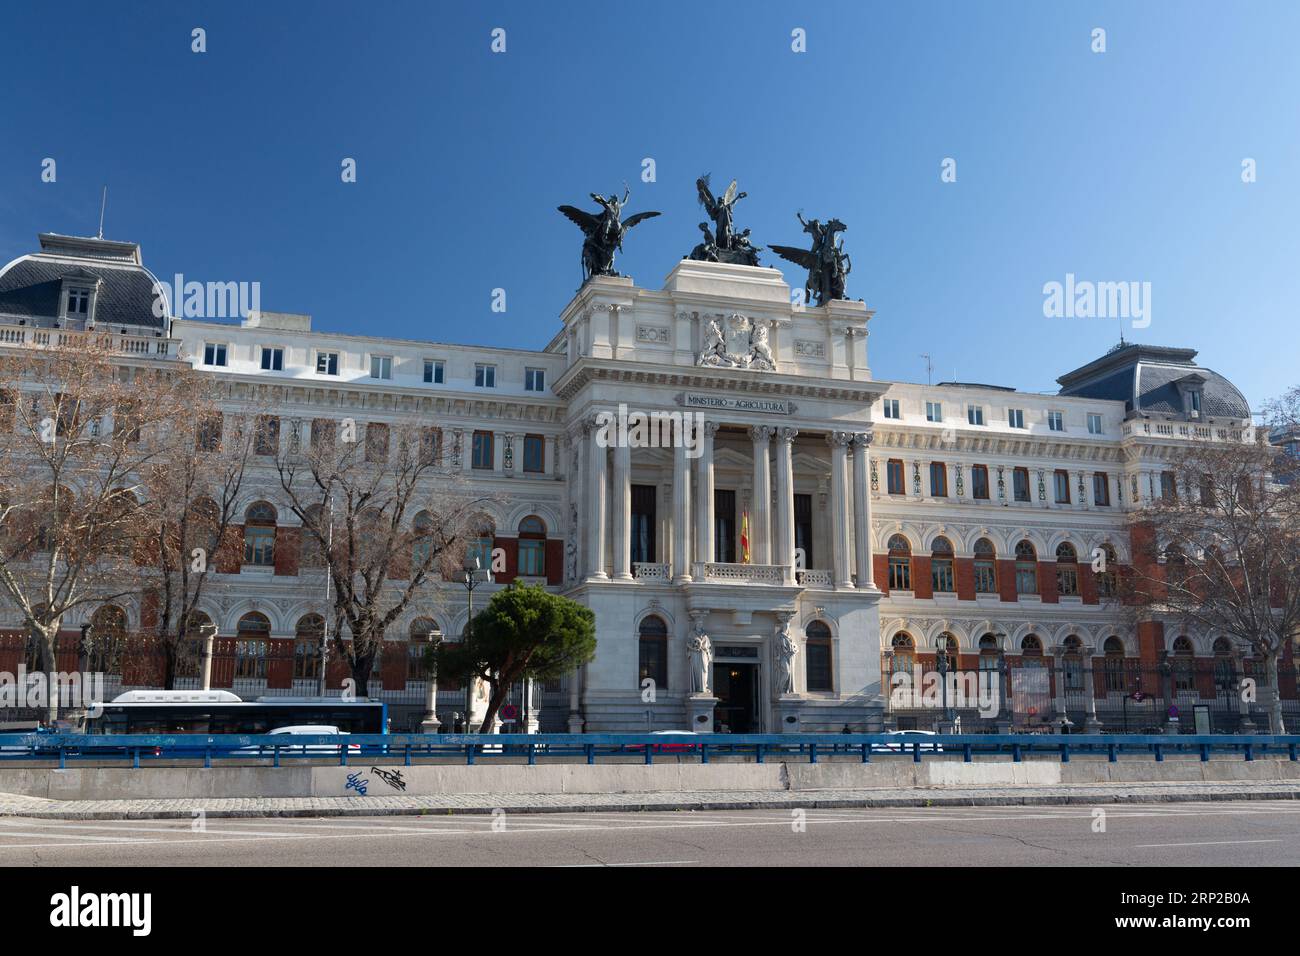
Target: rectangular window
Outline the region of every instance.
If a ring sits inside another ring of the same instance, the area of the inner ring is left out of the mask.
[[[426,359],[424,362],[423,379],[424,383],[441,384],[444,382],[444,362],[441,360],[434,360]]]
[[[886,466],[887,482],[887,492],[892,495],[905,495],[905,487],[903,461],[896,459],[889,459]]]
[[[1013,469],[1013,497],[1015,501],[1027,502],[1031,501],[1030,484],[1028,469],[1023,467],[1017,467]]]
[[[803,568],[816,568],[813,547],[813,527],[812,496],[808,494],[794,494],[795,548],[803,551]]]
[[[370,378],[392,380],[392,358],[388,356],[371,355]]]
[[[942,407],[940,403],[926,401],[926,421],[939,423],[943,421]]]
[[[495,365],[479,363],[475,365],[475,386],[482,388],[495,388],[495,375],[496,369]]]
[[[1050,430],[1059,432],[1064,431],[1063,414],[1061,411],[1048,411],[1048,425]]]
[[[890,591],[896,590],[911,591],[910,573],[910,558],[905,556],[892,556],[888,558],[889,586]]]
[[[317,351],[316,373],[321,374],[335,376],[339,375],[339,353],[331,351]]]
[[[807,690],[811,692],[833,692],[833,682],[831,656],[832,652],[831,643],[827,640],[815,640],[806,642]]]
[[[223,367],[227,366],[227,346],[224,344],[212,343],[206,343],[204,353],[204,365],[218,367]]]
[[[946,464],[942,462],[930,462],[930,488],[932,497],[946,497],[948,493],[947,488],[947,477]]]
[[[525,473],[544,473],[544,446],[545,440],[543,436],[529,434],[524,437],[523,469]]]
[[[261,354],[261,370],[282,371],[284,367],[284,351],[282,347],[262,347]]]
[[[639,681],[651,680],[656,690],[666,689],[668,680],[667,653],[667,641],[663,636],[651,637],[642,636],[639,640]]]
[[[997,589],[995,565],[993,560],[985,558],[977,558],[974,562],[975,592],[980,593],[996,593]]]
[[[984,410],[981,405],[968,405],[968,424],[975,426],[982,426],[985,424],[984,417]]]
[[[934,592],[950,593],[955,591],[954,583],[953,560],[949,558],[934,557],[931,565],[932,587]]]
[[[900,413],[899,400],[895,399],[883,399],[883,417],[889,419],[901,419]]]
[[[654,563],[656,553],[656,485],[631,485],[631,501],[632,521],[630,551],[630,558],[633,563]]]
[[[1008,423],[1011,428],[1024,429],[1024,418],[1022,409],[1008,409]]]
[[[988,469],[987,465],[972,465],[971,472],[972,494],[974,499],[985,500],[990,499],[990,490]]]
[[[1102,415],[1097,413],[1089,413],[1087,417],[1088,427],[1089,434],[1099,435],[1103,433],[1103,424]]]
[[[1162,499],[1167,502],[1172,502],[1177,499],[1175,473],[1170,471],[1161,472],[1160,481],[1160,491]]]
[[[1055,502],[1058,504],[1070,504],[1070,492],[1069,475],[1068,471],[1059,469],[1054,471],[1054,482]]]
[[[366,424],[365,435],[365,458],[368,463],[382,463],[387,462],[389,454],[389,428],[387,424],[374,422]]]
[[[67,310],[70,315],[88,315],[89,291],[84,289],[71,289],[68,293],[68,308]]]
[[[1079,595],[1078,576],[1077,567],[1062,567],[1058,565],[1056,573],[1058,593],[1063,596],[1075,596]]]
[[[274,545],[275,531],[274,527],[254,526],[245,526],[244,533],[244,564],[261,567],[274,567]]]
[[[1191,391],[1188,396],[1190,409],[1194,416],[1199,416],[1202,404],[1200,391]]]
[[[736,541],[736,503],[734,490],[715,489],[715,555],[718,563],[735,563],[736,557],[735,545]]]
[[[278,452],[280,421],[278,417],[263,415],[257,417],[254,439],[254,454],[262,456],[275,456]]]
[[[489,431],[474,431],[472,438],[472,468],[479,470],[494,470],[494,434]]]
[[[527,368],[525,371],[525,391],[540,392],[545,391],[545,370],[538,368]]]
[[[1109,479],[1106,473],[1096,472],[1093,476],[1093,488],[1094,504],[1097,506],[1109,506],[1110,502],[1109,493]]]

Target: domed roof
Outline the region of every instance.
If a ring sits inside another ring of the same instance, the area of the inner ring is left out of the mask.
[[[1130,416],[1147,415],[1186,416],[1189,408],[1187,396],[1193,391],[1201,394],[1201,416],[1208,418],[1227,418],[1248,421],[1251,417],[1249,405],[1242,393],[1221,374],[1195,364],[1196,350],[1127,343],[1122,343],[1102,357],[1060,377],[1060,394],[1123,401]]]

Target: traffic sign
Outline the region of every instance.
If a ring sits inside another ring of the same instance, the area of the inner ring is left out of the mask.
[[[501,715],[504,719],[512,720],[518,715],[518,710],[514,704],[504,704],[501,709]]]

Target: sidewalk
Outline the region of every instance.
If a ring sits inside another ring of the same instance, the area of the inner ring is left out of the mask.
[[[124,819],[191,818],[200,809],[208,817],[312,817],[453,814],[484,814],[500,809],[516,813],[695,810],[1047,805],[1300,799],[1300,784],[1287,782],[1165,783],[1160,782],[1095,785],[775,791],[703,791],[591,794],[452,794],[436,796],[381,795],[345,797],[325,797],[61,801],[0,793],[0,815],[58,819]]]

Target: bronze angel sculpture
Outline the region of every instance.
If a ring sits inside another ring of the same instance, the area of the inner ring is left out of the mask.
[[[698,201],[715,225],[712,234],[705,223],[699,224],[705,239],[689,254],[691,259],[758,266],[758,247],[750,243],[749,228],[738,234],[734,229],[732,211],[736,202],[746,197],[747,193],[737,191],[737,181],[733,179],[721,197],[715,197],[710,188],[710,178],[708,174],[696,180]]]
[[[641,212],[622,221],[622,211],[630,195],[630,191],[625,185],[625,193],[621,201],[615,193],[607,197],[592,193],[591,198],[603,208],[600,213],[589,213],[568,205],[559,205],[558,210],[583,231],[585,237],[582,249],[582,280],[584,284],[592,275],[619,276],[613,268],[616,252],[621,251],[623,238],[627,231],[640,222],[661,215],[656,211]]]
[[[812,238],[811,249],[805,249],[773,244],[769,248],[779,256],[809,270],[804,293],[809,304],[815,297],[817,306],[823,306],[828,300],[845,299],[846,279],[851,270],[851,260],[843,250],[843,240],[836,241],[836,234],[847,230],[847,225],[835,218],[824,224],[818,219],[805,220],[799,212],[797,216],[804,229]]]

